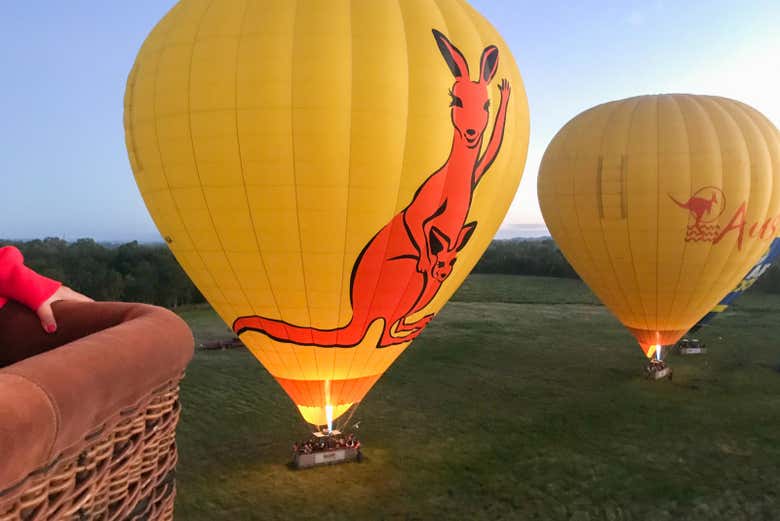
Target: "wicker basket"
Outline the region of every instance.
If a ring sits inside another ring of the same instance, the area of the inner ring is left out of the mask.
[[[74,453],[61,455],[48,465],[32,473],[22,482],[10,489],[0,492],[0,521],[41,520],[172,520],[175,491],[175,468],[177,460],[175,430],[179,417],[178,382],[173,382],[151,394],[137,406],[120,412],[99,430],[87,436],[82,449]]]
[[[177,457],[175,431],[180,414],[179,385],[184,368],[192,355],[192,336],[185,323],[175,315],[163,309],[144,305],[113,304],[122,315],[119,324],[59,348],[24,360],[0,370],[0,521],[79,521],[172,520]]]

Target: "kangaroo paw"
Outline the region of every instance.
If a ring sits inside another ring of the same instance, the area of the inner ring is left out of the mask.
[[[504,98],[508,98],[511,92],[511,86],[508,81],[507,79],[502,79],[501,82],[498,87],[501,93],[502,100]]]

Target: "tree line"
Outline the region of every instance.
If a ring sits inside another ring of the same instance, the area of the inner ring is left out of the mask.
[[[55,237],[41,240],[21,241],[0,241],[0,246],[14,245],[22,251],[27,265],[39,273],[61,281],[67,285],[98,300],[117,300],[143,302],[174,308],[182,305],[206,302],[203,297],[181,268],[166,245],[132,242],[119,245],[98,243],[91,239],[80,239],[71,243]],[[573,278],[579,277],[551,239],[525,240],[493,240],[476,266],[473,272]],[[776,264],[755,285],[756,290],[772,293],[780,293],[780,269]]]
[[[525,240],[521,239],[495,240],[491,243],[476,266],[473,272],[482,273],[495,273],[572,278],[578,278],[577,274],[559,250],[553,240],[549,239],[543,239]],[[752,286],[757,290],[769,293],[780,293],[780,259]]]
[[[19,241],[0,241],[0,246],[13,245],[19,248],[25,259],[25,264],[37,272],[59,281],[97,300],[118,300],[150,303],[172,308],[182,305],[206,302],[203,297],[181,268],[165,244],[141,244],[134,242],[117,245],[98,243],[91,239],[80,239],[72,243],[58,238],[47,238],[42,240]]]
[[[577,274],[559,250],[552,239],[536,239],[532,240],[514,239],[492,241],[474,269],[475,273],[495,273],[540,276],[571,278],[578,278]]]

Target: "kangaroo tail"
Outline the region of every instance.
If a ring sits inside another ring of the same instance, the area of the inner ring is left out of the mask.
[[[688,209],[687,203],[683,203],[679,201],[673,196],[670,194],[668,194],[668,195],[672,201],[680,207],[683,208]]]
[[[233,324],[233,330],[236,334],[240,335],[248,331],[253,331],[261,333],[277,341],[302,345],[313,345],[323,347],[355,347],[364,337],[371,322],[365,321],[361,324],[354,319],[348,324],[342,327],[330,330],[298,326],[279,320],[255,316],[246,316],[237,318]]]

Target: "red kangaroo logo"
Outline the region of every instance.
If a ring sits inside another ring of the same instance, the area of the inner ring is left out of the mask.
[[[410,203],[370,240],[356,259],[351,276],[351,300],[353,315],[349,323],[334,329],[323,329],[293,325],[280,320],[255,316],[240,317],[233,323],[233,330],[239,334],[249,331],[260,332],[280,342],[327,347],[354,347],[362,341],[372,323],[381,318],[384,322],[384,329],[376,347],[380,348],[410,341],[419,335],[432,318],[432,313],[410,323],[409,317],[425,308],[451,273],[459,252],[465,247],[475,230],[477,222],[466,222],[475,188],[496,157],[502,143],[511,87],[505,78],[499,85],[500,102],[492,132],[484,154],[480,157],[484,133],[489,117],[488,85],[496,73],[498,65],[498,48],[492,45],[483,50],[478,81],[471,81],[467,61],[459,50],[439,31],[433,30],[435,41],[455,80],[450,92],[450,115],[454,130],[450,154],[446,162],[419,187]]]
[[[713,187],[707,187],[700,190],[683,203],[674,198],[671,194],[668,194],[671,200],[680,207],[689,210],[695,219],[693,226],[698,227],[703,221],[705,215],[709,217],[716,204],[721,206],[721,213],[723,208],[725,208],[725,200],[721,191]],[[707,200],[706,195],[702,197],[698,195],[706,190],[710,192],[710,196]],[[716,219],[720,214],[714,216]],[[720,200],[717,194],[721,195]]]

